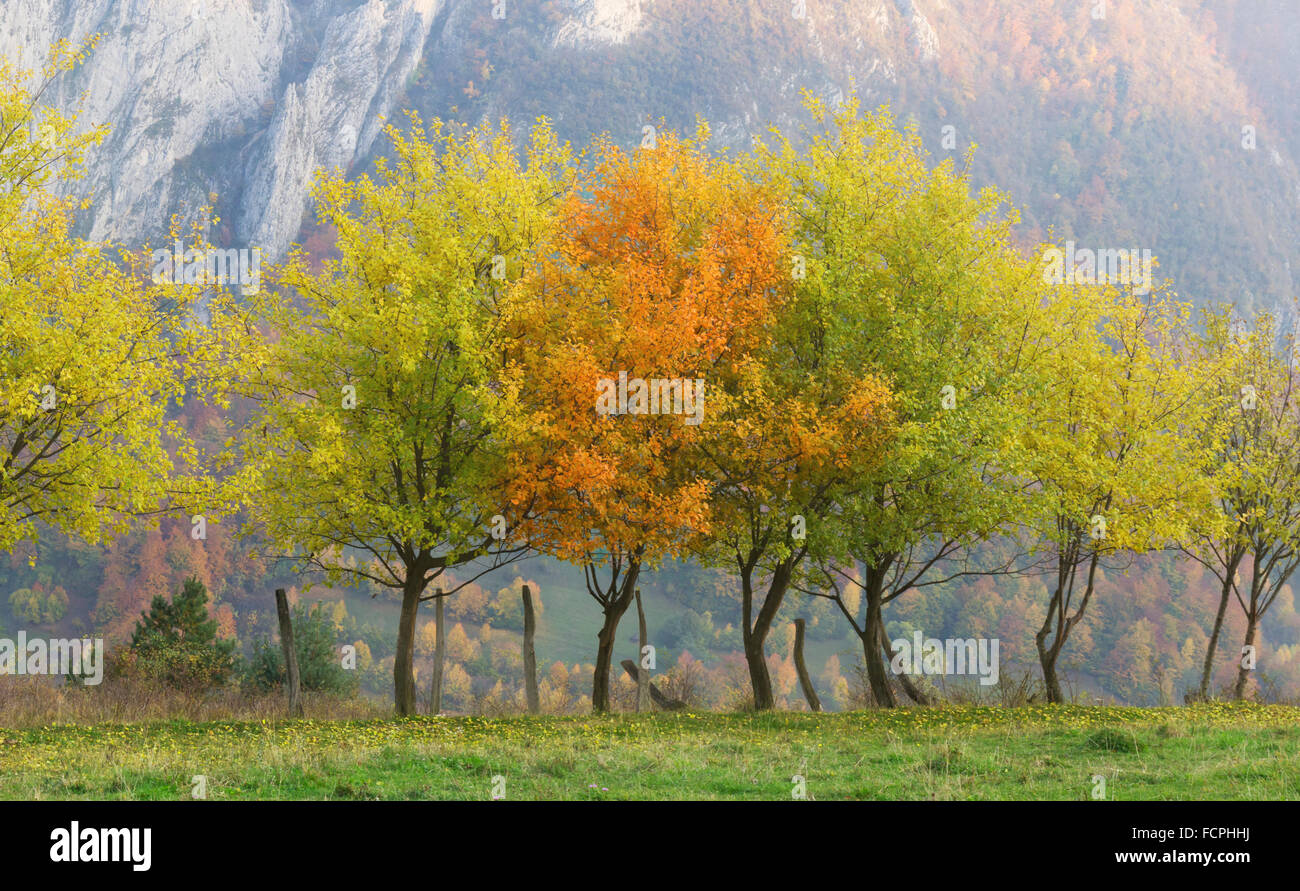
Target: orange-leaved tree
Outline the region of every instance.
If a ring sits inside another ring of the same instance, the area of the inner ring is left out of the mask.
[[[519,286],[509,319],[510,396],[519,405],[516,460],[510,470],[513,503],[533,508],[521,528],[512,531],[537,549],[583,566],[587,591],[603,611],[591,696],[594,711],[609,710],[610,669],[618,623],[631,603],[642,567],[690,548],[709,532],[711,479],[703,470],[696,447],[711,422],[714,379],[733,374],[757,341],[784,287],[778,210],[762,190],[746,181],[733,163],[704,153],[708,130],[702,125],[694,140],[663,133],[655,146],[628,154],[606,140],[595,142],[591,168],[563,212],[555,251]]]

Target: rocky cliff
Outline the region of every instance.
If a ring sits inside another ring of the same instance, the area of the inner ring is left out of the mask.
[[[1284,0],[1237,4],[1229,0],[1137,0],[1121,3],[1032,0],[1006,4],[975,0],[249,0],[2,0],[0,46],[6,60],[37,68],[55,40],[102,35],[82,66],[56,83],[52,96],[61,107],[81,106],[84,124],[109,123],[113,129],[77,189],[95,197],[81,224],[86,235],[133,243],[164,238],[172,214],[189,219],[213,196],[223,224],[210,237],[222,246],[255,246],[275,258],[300,234],[316,169],[364,170],[383,145],[380,128],[403,109],[473,121],[507,115],[521,122],[546,114],[564,136],[581,143],[597,131],[634,145],[647,121],[687,129],[704,116],[719,147],[741,147],[772,122],[794,125],[803,90],[834,100],[856,91],[869,106],[886,101],[919,131],[937,158],[964,163],[966,149],[978,144],[972,177],[1007,189],[1024,211],[1026,240],[1054,234],[1089,246],[1151,249],[1190,297],[1275,305],[1293,300],[1300,254],[1300,138],[1295,84],[1300,82],[1300,26]]]
[[[76,187],[95,196],[82,226],[90,237],[131,242],[164,236],[171,213],[190,217],[214,195],[225,228],[212,237],[279,255],[298,232],[312,178],[319,167],[349,167],[368,152],[421,54],[442,0],[408,0],[294,3],[289,0],[207,0],[161,3],[144,0],[7,0],[0,8],[0,45],[6,57],[32,70],[41,66],[54,40],[100,38],[82,66],[56,83],[52,98],[62,108],[80,107],[82,124],[110,123],[110,137],[90,158],[87,178]]]

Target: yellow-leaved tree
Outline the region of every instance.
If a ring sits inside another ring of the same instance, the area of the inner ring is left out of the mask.
[[[179,460],[195,457],[177,420],[168,414],[187,393],[186,381],[207,376],[196,368],[205,358],[203,326],[194,324],[193,313],[201,288],[155,284],[148,275],[147,257],[73,235],[74,214],[85,204],[59,195],[60,188],[79,176],[84,157],[106,134],[102,127],[77,134],[75,119],[41,103],[41,96],[56,77],[74,67],[88,47],[55,46],[40,77],[0,62],[0,552],[37,537],[40,526],[52,527],[94,541],[126,529],[131,517],[155,513],[166,506],[171,495],[193,490],[178,479]]]
[[[501,310],[508,292],[534,258],[545,254],[557,206],[570,187],[570,153],[544,121],[535,126],[520,157],[507,124],[461,130],[434,120],[427,128],[413,114],[408,132],[391,129],[393,159],[378,162],[378,177],[347,181],[337,174],[323,176],[314,192],[320,218],[338,230],[338,256],[317,270],[299,249],[278,272],[279,290],[262,301],[272,337],[252,359],[248,391],[258,404],[242,445],[246,462],[254,469],[250,500],[257,529],[306,568],[321,571],[331,580],[350,576],[401,591],[401,607],[393,673],[398,714],[416,711],[412,662],[419,605],[452,592],[428,587],[452,567],[473,564],[460,586],[520,553],[513,531],[526,505],[514,511],[499,488],[512,446],[501,417]]]
[[[1025,436],[1025,468],[1032,487],[1026,510],[1026,524],[1037,537],[1037,553],[1046,558],[1047,609],[1035,639],[1049,703],[1064,701],[1058,662],[1073,629],[1082,621],[1098,587],[1098,571],[1109,563],[1177,544],[1214,522],[1214,481],[1203,472],[1208,459],[1207,444],[1200,432],[1210,408],[1202,396],[1211,378],[1209,365],[1198,361],[1198,346],[1190,324],[1190,307],[1159,287],[1146,295],[1111,283],[1059,285],[1050,304],[1059,339],[1033,424]]]
[[[1204,391],[1205,413],[1201,426],[1207,451],[1204,471],[1215,486],[1215,512],[1195,528],[1182,550],[1212,572],[1220,583],[1220,600],[1205,652],[1197,698],[1210,698],[1215,656],[1230,601],[1235,598],[1245,617],[1246,627],[1241,650],[1230,652],[1237,668],[1231,694],[1238,699],[1245,698],[1251,674],[1260,662],[1260,624],[1300,565],[1300,362],[1295,331],[1283,329],[1271,313],[1260,313],[1249,323],[1235,318],[1231,306],[1207,307],[1200,360],[1211,381]]]
[[[807,331],[801,347],[788,346],[773,360],[789,367],[804,364],[827,396],[848,381],[867,393],[874,378],[888,391],[887,415],[876,408],[851,421],[823,410],[823,423],[857,423],[859,436],[883,425],[889,434],[862,441],[844,478],[832,480],[824,463],[811,469],[833,487],[802,511],[821,575],[800,583],[804,591],[833,599],[860,641],[872,698],[881,707],[897,704],[888,670],[893,653],[886,631],[886,607],[901,597],[964,575],[1009,571],[1022,555],[1002,534],[1019,516],[1020,479],[1015,470],[1021,432],[1029,422],[1036,369],[1046,350],[1042,279],[1014,246],[1011,230],[1018,218],[995,189],[972,192],[968,174],[948,160],[931,167],[916,128],[899,128],[887,108],[865,114],[853,98],[835,110],[809,99],[814,126],[800,145],[781,135],[765,158],[766,168],[787,188],[794,218],[792,250],[803,269],[793,284]],[[897,679],[911,698],[924,702],[926,694],[901,673]],[[1001,536],[997,550],[986,543]]]

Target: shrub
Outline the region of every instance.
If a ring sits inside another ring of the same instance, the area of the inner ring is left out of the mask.
[[[236,667],[235,641],[217,639],[216,622],[208,616],[207,606],[208,596],[204,585],[194,576],[185,581],[182,590],[169,602],[162,596],[155,597],[148,612],[137,623],[128,652],[129,656],[117,662],[118,670],[125,674],[138,673],[180,689],[202,689],[223,685],[229,681]]]
[[[358,684],[356,673],[343,668],[339,654],[339,635],[332,614],[323,604],[317,603],[308,608],[301,604],[294,608],[292,616],[294,647],[298,663],[302,690],[348,696],[356,691]],[[245,677],[246,683],[263,692],[282,688],[286,680],[286,671],[281,644],[265,636],[255,642]],[[358,664],[362,656],[358,652]]]

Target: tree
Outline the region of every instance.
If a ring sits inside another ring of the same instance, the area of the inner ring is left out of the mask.
[[[1053,302],[1053,318],[1062,337],[1056,347],[1047,399],[1025,439],[1029,475],[1035,484],[1026,511],[1027,526],[1039,539],[1035,550],[1049,561],[1048,607],[1035,638],[1049,703],[1064,700],[1057,663],[1073,629],[1080,623],[1097,589],[1100,569],[1109,561],[1164,548],[1187,539],[1199,523],[1209,520],[1213,488],[1201,470],[1206,464],[1204,445],[1197,435],[1204,418],[1205,368],[1194,361],[1188,306],[1158,289],[1145,296],[1110,285],[1062,286]]]
[[[715,380],[735,368],[752,344],[782,279],[776,209],[731,163],[705,155],[706,128],[692,141],[661,132],[656,145],[628,155],[606,140],[597,143],[592,167],[566,205],[554,254],[536,267],[512,313],[511,386],[518,403],[520,462],[512,471],[512,504],[533,506],[519,533],[536,549],[582,565],[587,592],[603,612],[593,678],[593,710],[608,711],[612,655],[619,621],[632,603],[641,567],[680,553],[708,532],[710,480],[696,469],[691,451],[714,416]]]
[[[824,526],[828,544],[816,557],[819,584],[800,585],[809,593],[833,599],[860,639],[872,695],[880,706],[896,704],[885,665],[892,656],[885,631],[883,607],[906,593],[972,573],[1007,571],[1020,555],[1016,549],[978,560],[969,551],[1016,517],[1019,482],[1014,467],[1018,438],[1030,417],[1035,363],[1041,359],[1045,334],[1041,277],[1014,247],[1011,231],[1017,216],[994,189],[971,195],[968,175],[946,160],[930,170],[918,133],[898,130],[888,109],[863,115],[855,98],[833,112],[811,99],[808,106],[819,129],[808,137],[803,151],[781,136],[765,163],[788,186],[796,215],[793,250],[806,261],[807,274],[795,290],[833,326],[831,360],[858,375],[873,374],[889,388],[894,430],[873,462],[855,470],[842,494],[816,507],[808,527]],[[899,678],[914,699],[924,699],[904,675]]]
[[[511,446],[500,418],[501,310],[506,291],[520,278],[533,250],[547,240],[557,199],[568,191],[569,153],[543,121],[534,128],[522,159],[515,152],[508,123],[459,132],[435,120],[427,130],[413,114],[408,134],[389,128],[395,160],[378,162],[378,178],[347,182],[338,174],[323,176],[315,191],[320,218],[338,229],[338,256],[313,273],[307,255],[296,250],[279,273],[279,282],[299,299],[300,307],[284,295],[269,295],[264,308],[275,336],[251,361],[258,372],[247,383],[258,404],[244,440],[244,456],[255,477],[253,505],[262,531],[301,562],[333,579],[352,577],[400,592],[401,608],[393,673],[396,711],[406,715],[415,712],[413,657],[418,606],[459,586],[427,592],[431,583],[453,567],[473,564],[476,571],[462,585],[521,553],[510,537],[518,517],[501,493],[500,480]]]
[[[1294,332],[1282,333],[1272,314],[1259,313],[1250,327],[1233,321],[1230,309],[1222,306],[1207,310],[1201,360],[1213,374],[1206,401],[1208,417],[1201,428],[1207,432],[1210,460],[1205,464],[1217,487],[1216,512],[1196,529],[1196,538],[1184,550],[1212,571],[1221,584],[1220,601],[1204,659],[1198,695],[1207,698],[1215,653],[1230,595],[1236,599],[1246,618],[1245,636],[1232,696],[1244,699],[1251,671],[1257,660],[1258,626],[1300,564],[1300,396],[1297,392],[1297,347]]]
[[[189,325],[200,288],[155,284],[145,273],[145,257],[74,237],[71,230],[79,202],[55,196],[56,187],[79,176],[86,151],[104,139],[104,127],[74,135],[75,121],[40,103],[54,76],[73,68],[84,51],[59,44],[35,92],[25,90],[25,73],[0,63],[0,251],[0,551],[9,551],[20,541],[36,539],[41,528],[53,528],[95,542],[126,530],[130,516],[154,513],[163,505],[180,463],[191,454],[181,427],[168,411],[186,395],[185,381],[204,352],[196,340],[203,332]]]
[[[198,578],[190,577],[171,601],[161,596],[155,597],[149,610],[137,624],[130,643],[130,650],[146,675],[162,679],[171,685],[182,688],[201,688],[224,684],[231,676],[235,667],[235,641],[217,639],[217,622],[208,615],[208,593]]]
[[[860,317],[853,312],[853,301],[828,299],[819,290],[796,288],[794,296],[774,306],[762,345],[751,351],[732,373],[722,375],[713,390],[716,416],[700,446],[702,468],[713,480],[714,527],[706,553],[712,562],[736,568],[741,587],[741,636],[756,710],[776,707],[765,643],[785,599],[810,555],[838,554],[844,531],[837,515],[857,480],[876,468],[893,433],[892,399],[887,387],[848,346]],[[801,260],[783,265],[788,270]]]
[[[1204,700],[1209,698],[1215,656],[1239,569],[1249,550],[1250,544],[1244,517],[1239,514],[1236,495],[1246,495],[1240,486],[1241,450],[1250,428],[1246,405],[1257,408],[1257,394],[1243,389],[1243,357],[1258,349],[1256,337],[1266,332],[1257,330],[1249,335],[1245,345],[1233,332],[1231,308],[1221,305],[1204,310],[1204,331],[1197,360],[1215,369],[1203,395],[1210,405],[1202,435],[1210,461],[1202,471],[1215,481],[1217,511],[1206,528],[1192,528],[1188,541],[1179,544],[1180,551],[1203,565],[1213,573],[1220,585],[1220,596],[1203,657],[1199,683],[1193,698]],[[1271,320],[1260,317],[1256,324],[1272,326]]]
[[[66,613],[69,601],[66,591],[60,585],[47,592],[39,584],[31,589],[19,589],[10,594],[9,604],[14,617],[35,624],[44,624],[51,625],[59,621]]]

